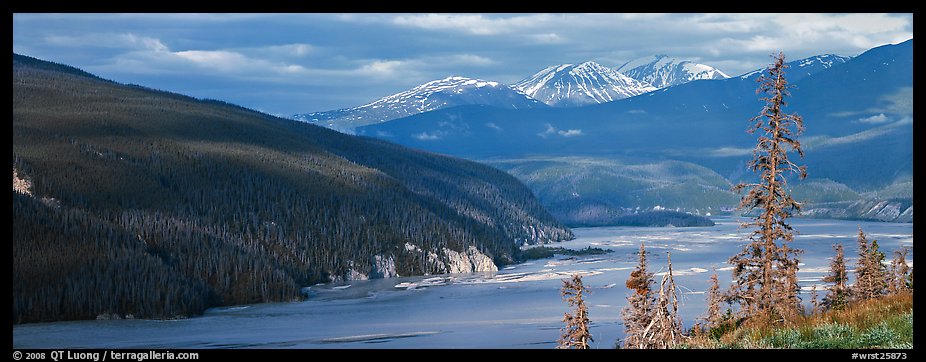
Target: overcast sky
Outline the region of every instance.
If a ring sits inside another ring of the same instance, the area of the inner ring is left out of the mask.
[[[457,75],[513,83],[551,65],[592,60],[613,68],[638,57],[662,53],[711,65],[733,76],[768,65],[772,53],[781,50],[791,60],[825,53],[854,56],[879,45],[902,42],[913,37],[913,14],[333,14],[13,14],[13,52],[71,65],[121,83],[133,83],[197,97],[219,99],[279,116],[357,106],[431,80]]]

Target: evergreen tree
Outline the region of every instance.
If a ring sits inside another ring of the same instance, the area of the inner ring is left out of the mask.
[[[900,249],[895,251],[895,258],[892,260],[890,272],[890,276],[891,280],[889,288],[889,294],[897,294],[911,291],[912,286],[907,284],[912,274],[909,267],[906,262],[906,257],[909,249],[905,246]]]
[[[710,279],[710,285],[708,290],[707,301],[708,306],[707,314],[703,319],[707,324],[707,328],[714,328],[720,325],[723,321],[723,315],[721,312],[721,304],[723,301],[723,297],[720,291],[719,281],[718,276],[715,270]]]
[[[774,63],[759,80],[760,84],[758,91],[767,95],[761,99],[767,103],[758,116],[752,118],[753,124],[748,133],[761,132],[749,168],[760,175],[760,182],[753,184],[738,184],[733,189],[737,192],[748,191],[739,204],[739,209],[747,211],[758,210],[758,214],[751,222],[745,223],[743,227],[755,226],[749,242],[741,252],[731,258],[734,284],[728,293],[730,299],[740,304],[742,316],[748,318],[760,316],[774,322],[783,322],[800,314],[800,302],[796,275],[800,250],[791,248],[789,244],[793,239],[793,231],[787,220],[801,205],[788,194],[786,174],[797,174],[800,179],[806,177],[806,167],[797,165],[789,160],[788,151],[795,151],[803,158],[803,150],[795,137],[803,132],[803,118],[796,114],[785,114],[782,109],[786,104],[785,97],[789,95],[789,86],[784,76],[784,71],[787,67],[783,53],[779,53],[774,59]]]
[[[828,289],[828,293],[824,297],[822,301],[822,305],[825,310],[840,310],[844,308],[849,301],[851,296],[850,290],[847,285],[848,281],[848,273],[846,269],[843,246],[839,244],[832,245],[836,251],[836,255],[830,265],[830,269],[829,274],[824,277],[822,281],[833,284]]]
[[[566,324],[564,328],[561,329],[563,333],[560,339],[560,345],[556,348],[567,349],[589,349],[589,343],[593,341],[589,328],[590,322],[588,315],[588,311],[584,301],[583,294],[590,291],[585,288],[580,275],[576,274],[569,280],[563,280],[563,286],[561,290],[562,295],[573,309],[573,314],[565,313],[563,320]]]
[[[652,320],[654,299],[652,295],[651,288],[653,273],[648,272],[647,267],[645,245],[641,243],[639,251],[638,264],[632,272],[626,282],[626,287],[632,291],[631,295],[627,299],[628,303],[622,310],[622,317],[625,329],[625,335],[623,343],[623,348],[639,348],[638,346],[645,344],[643,340],[643,333]]]
[[[859,257],[856,268],[856,281],[853,287],[853,295],[856,300],[866,300],[876,298],[886,293],[887,289],[888,277],[886,269],[882,263],[885,257],[883,253],[879,251],[877,240],[874,240],[869,244],[865,235],[859,226],[858,243],[858,251]]]

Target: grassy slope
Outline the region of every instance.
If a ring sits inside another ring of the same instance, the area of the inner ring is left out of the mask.
[[[900,294],[887,296],[850,305],[844,310],[821,313],[803,317],[791,327],[775,327],[743,325],[715,339],[705,336],[694,337],[683,348],[774,348],[809,349],[913,348],[913,294]]]

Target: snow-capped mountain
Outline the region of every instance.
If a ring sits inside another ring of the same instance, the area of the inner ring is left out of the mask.
[[[663,55],[655,55],[636,59],[619,66],[615,70],[637,80],[644,81],[660,89],[701,79],[724,79],[730,77],[714,67],[685,60],[681,60]]]
[[[457,76],[446,78],[425,83],[406,91],[391,95],[362,106],[323,112],[318,112],[294,115],[292,119],[316,124],[351,134],[354,128],[362,126],[391,120],[438,109],[456,106],[477,104],[512,109],[520,109],[540,107],[546,107],[544,104],[509,86],[495,82]]]
[[[549,67],[531,76],[512,85],[512,87],[550,106],[563,107],[581,106],[607,102],[630,97],[656,90],[653,86],[647,83],[633,79],[595,62],[589,61],[577,65],[571,64],[565,64]]]
[[[846,57],[833,54],[823,54],[793,61],[787,63],[788,67],[785,71],[789,82],[793,82],[810,75],[829,68],[849,61],[852,57]],[[742,79],[756,77],[766,68],[762,68],[747,73],[740,76]]]

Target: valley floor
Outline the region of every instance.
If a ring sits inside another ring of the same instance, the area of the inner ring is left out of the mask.
[[[505,267],[496,273],[488,273],[394,278],[310,286],[307,302],[273,303],[211,309],[202,317],[177,320],[119,320],[62,322],[13,325],[13,348],[517,348],[554,348],[559,337],[562,317],[568,308],[559,294],[562,279],[578,272],[592,291],[587,300],[595,348],[612,348],[616,340],[624,336],[619,312],[629,295],[624,283],[634,265],[640,241],[651,252],[650,269],[658,274],[665,272],[665,252],[671,252],[675,279],[680,288],[680,314],[685,328],[690,327],[705,310],[705,294],[712,269],[716,269],[722,284],[731,280],[727,258],[739,248],[747,231],[738,227],[741,218],[715,218],[716,226],[683,228],[604,227],[574,229],[577,239],[554,245],[571,249],[598,248],[614,251],[602,255],[558,256]],[[833,254],[832,243],[842,243],[852,264],[858,225],[888,253],[902,246],[913,247],[913,224],[809,219],[794,219],[792,225],[799,233],[793,246],[806,250],[801,259],[799,278],[805,303],[813,284],[823,287],[822,277]]]

